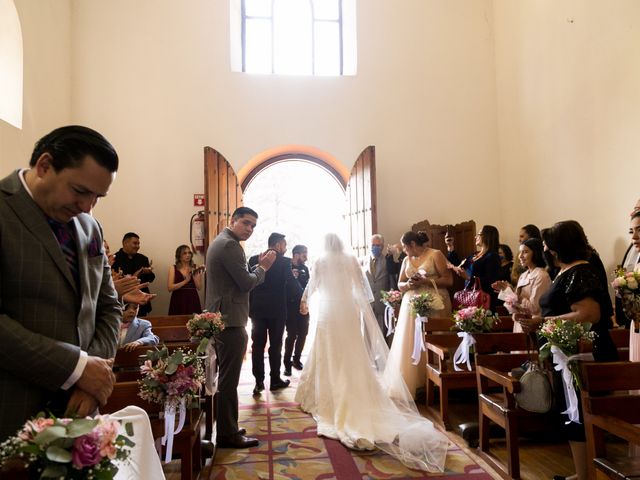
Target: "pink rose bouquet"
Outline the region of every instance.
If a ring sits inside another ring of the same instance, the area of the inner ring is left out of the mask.
[[[402,299],[403,293],[398,290],[393,290],[385,291],[380,291],[381,297],[381,302],[387,306],[395,310],[400,307]]]
[[[486,310],[482,307],[471,306],[456,311],[453,316],[454,322],[452,329],[458,330],[462,332],[475,333],[490,332],[495,322],[499,322],[498,316],[489,310]]]
[[[120,433],[120,421],[112,420],[107,415],[79,419],[47,417],[40,413],[36,418],[27,421],[17,434],[0,444],[0,466],[4,466],[7,462],[20,462],[26,466],[29,478],[102,479],[113,479],[118,470],[113,460],[126,460],[134,444],[128,437],[133,435],[131,422],[124,424],[125,433]]]
[[[201,353],[205,351],[210,341],[210,339],[218,335],[224,330],[225,326],[222,314],[218,312],[210,312],[204,311],[200,314],[195,314],[187,323],[187,328],[192,338],[192,341],[198,341],[199,345],[197,349],[197,353]]]

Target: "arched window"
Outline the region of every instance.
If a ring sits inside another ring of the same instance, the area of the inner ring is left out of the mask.
[[[0,93],[0,119],[5,121],[18,128],[22,128],[23,86],[23,51],[21,27],[15,5],[13,0],[0,0]]]
[[[355,19],[355,0],[231,0],[232,33],[232,66],[235,71],[262,74],[317,75],[354,75],[356,66]]]

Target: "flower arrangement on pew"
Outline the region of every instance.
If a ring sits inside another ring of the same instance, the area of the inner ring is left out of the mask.
[[[201,358],[193,352],[176,349],[170,355],[166,345],[159,349],[148,350],[143,358],[144,362],[141,367],[142,378],[139,382],[140,386],[139,396],[148,401],[164,405],[165,432],[161,444],[166,445],[165,462],[171,461],[173,437],[181,431],[185,423],[187,406],[192,407],[199,405],[194,400],[199,396],[204,380],[204,371]],[[178,425],[175,426],[176,408],[179,414]]]
[[[17,435],[9,438],[0,444],[0,465],[3,469],[8,468],[11,464],[25,468],[28,478],[40,479],[49,478],[82,479],[113,479],[119,469],[113,460],[126,461],[134,444],[128,437],[133,435],[132,425],[128,422],[123,425],[126,433],[120,433],[121,421],[111,420],[108,415],[98,416],[94,418],[65,418],[45,417],[42,413],[26,422]]]
[[[621,267],[614,272],[615,277],[612,283],[616,296],[620,298],[625,315],[634,322],[632,326],[637,333],[640,326],[640,263],[634,271],[628,272]]]
[[[539,332],[540,336],[546,338],[547,342],[540,349],[539,361],[542,362],[552,354],[556,371],[561,371],[568,408],[563,413],[567,414],[570,420],[566,423],[574,422],[579,423],[578,402],[575,387],[580,388],[581,384],[577,368],[577,361],[583,358],[592,358],[592,354],[578,354],[580,342],[593,342],[596,336],[595,332],[590,331],[591,323],[580,323],[570,320],[549,318],[542,326]]]
[[[205,371],[205,389],[207,395],[213,395],[217,390],[217,358],[214,346],[216,337],[224,330],[225,326],[222,314],[218,312],[208,312],[206,310],[199,314],[195,314],[187,323],[187,328],[191,336],[191,340],[195,342],[199,342],[197,349],[197,354],[206,354]]]
[[[386,306],[385,309],[384,321],[386,329],[386,336],[393,334],[395,329],[395,325],[401,304],[403,293],[398,290],[391,290],[387,291],[381,290],[380,293],[381,296],[380,301]]]
[[[489,332],[492,330],[494,323],[499,322],[498,316],[493,312],[482,307],[471,306],[460,309],[454,312],[453,316],[454,324],[451,329],[459,331],[458,335],[462,340],[454,355],[454,368],[457,372],[463,370],[457,366],[460,364],[466,364],[469,371],[471,371],[471,350],[475,342],[472,334]]]
[[[410,302],[410,306],[416,317],[414,327],[414,346],[411,357],[413,365],[417,365],[420,361],[421,356],[423,351],[426,351],[426,346],[424,342],[424,337],[422,329],[422,324],[427,322],[429,317],[433,312],[444,309],[444,303],[440,294],[431,292],[422,292],[411,297]],[[435,285],[434,283],[434,291],[437,291]]]

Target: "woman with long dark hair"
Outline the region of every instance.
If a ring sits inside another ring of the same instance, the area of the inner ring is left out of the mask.
[[[169,268],[168,277],[168,289],[171,295],[168,315],[184,315],[188,314],[201,313],[202,309],[198,292],[202,285],[202,276],[204,272],[204,267],[197,268],[193,260],[193,253],[188,245],[181,245],[176,249],[175,256],[175,264]]]
[[[466,280],[465,287],[468,287],[475,278],[479,279],[483,291],[490,294],[491,298],[491,310],[495,311],[498,302],[497,293],[492,288],[492,284],[498,280],[500,275],[500,259],[498,253],[499,243],[499,233],[496,227],[491,225],[484,225],[480,231],[476,234],[475,243],[478,250],[463,261],[460,266],[451,268],[455,273]]]

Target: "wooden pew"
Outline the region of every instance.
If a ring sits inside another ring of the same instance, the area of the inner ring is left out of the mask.
[[[453,356],[461,341],[456,332],[450,332],[454,324],[452,318],[431,318],[424,326],[425,332],[425,344],[427,349],[426,394],[427,405],[433,405],[435,398],[435,386],[439,388],[439,406],[440,414],[443,424],[447,430],[451,429],[448,412],[448,398],[450,390],[475,389],[477,384],[475,372],[467,370],[466,366],[461,366],[462,370],[456,371],[453,365]],[[513,322],[510,316],[500,317],[500,321],[494,325],[494,331],[511,331],[513,327]]]
[[[204,415],[200,408],[187,409],[187,419],[181,432],[174,436],[173,453],[181,458],[181,480],[189,480],[195,478],[202,467],[201,450],[201,429]],[[153,439],[161,438],[164,434],[164,420],[159,418],[159,413],[164,410],[162,405],[144,400],[138,396],[139,386],[137,381],[128,381],[126,382],[118,382],[114,385],[114,389],[105,406],[100,408],[101,413],[112,413],[130,405],[135,405],[145,410],[150,417]],[[194,469],[197,474],[194,478]]]
[[[558,413],[541,414],[525,411],[518,407],[514,394],[521,391],[520,381],[510,376],[511,370],[520,366],[529,359],[529,353],[515,353],[493,354],[498,345],[504,351],[527,352],[528,347],[525,333],[495,333],[476,337],[476,374],[479,397],[479,415],[480,455],[488,463],[505,479],[520,479],[518,436],[522,432],[544,431],[561,426],[562,419]],[[505,430],[507,449],[507,458],[506,465],[490,452],[489,430],[491,420]],[[532,355],[537,359],[537,349]]]
[[[155,347],[141,346],[131,351],[126,351],[120,348],[117,352],[114,361],[114,373],[118,382],[131,381],[137,380],[141,378],[139,367],[140,366],[141,356],[145,355],[147,351]],[[203,409],[206,414],[205,421],[205,437],[208,441],[211,439],[216,416],[215,403],[213,396],[204,394],[204,389],[202,396],[203,402]],[[165,343],[170,353],[179,348],[185,350],[190,350],[195,351],[198,345],[189,341],[179,342]],[[163,327],[169,329],[174,328],[180,329],[184,327]],[[178,338],[179,335],[167,336],[173,338]]]
[[[640,394],[628,392],[640,389],[640,362],[585,362],[580,365],[583,388],[581,392],[583,409],[583,418],[587,441],[587,458],[591,460],[588,464],[588,479],[593,480],[600,478],[633,479],[640,479],[640,457],[607,457],[605,435],[606,431],[635,445],[640,445],[640,428],[636,424],[640,424]]]
[[[157,316],[141,317],[151,322],[152,327],[171,326],[185,326],[187,322],[193,315],[167,315],[165,316]]]

